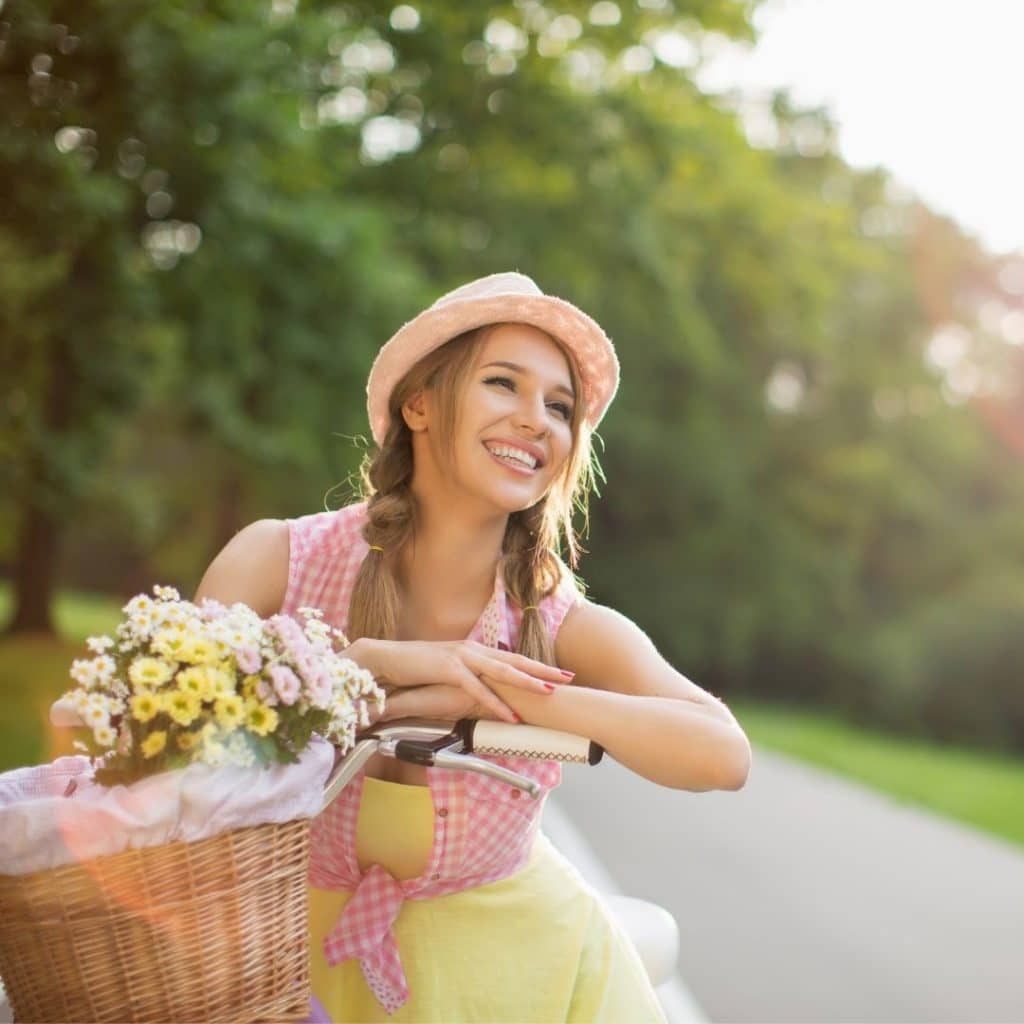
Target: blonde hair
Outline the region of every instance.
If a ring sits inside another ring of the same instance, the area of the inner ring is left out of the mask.
[[[410,488],[413,469],[412,434],[401,413],[403,404],[421,389],[430,389],[435,397],[443,451],[451,464],[460,402],[480,348],[498,324],[487,324],[464,333],[433,350],[416,363],[395,386],[389,398],[390,426],[382,444],[374,454],[365,456],[359,470],[361,498],[367,501],[367,518],[361,533],[368,544],[383,548],[383,552],[371,550],[362,563],[355,582],[349,610],[348,638],[395,639],[400,609],[400,590],[392,568],[401,549],[414,539],[417,527],[416,504]],[[592,447],[592,429],[583,422],[583,403],[579,397],[572,408],[570,453],[563,468],[543,498],[530,508],[510,514],[502,545],[504,558],[503,579],[508,595],[524,610],[553,593],[567,570],[560,556],[560,537],[564,535],[571,570],[576,570],[581,549],[571,521],[574,508],[580,511],[589,530],[587,499],[595,472],[602,473]],[[554,665],[553,642],[538,611],[532,609],[524,612],[516,651],[539,661]],[[575,395],[582,396],[582,385],[574,358],[565,349]],[[584,586],[574,573],[573,582],[582,594]]]

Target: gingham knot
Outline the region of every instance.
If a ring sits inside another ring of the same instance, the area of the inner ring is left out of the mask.
[[[404,900],[404,892],[396,879],[379,864],[373,864],[363,876],[335,925],[322,941],[326,961],[333,966],[348,959],[358,958],[365,980],[389,1015],[406,1003],[410,994],[392,927]]]

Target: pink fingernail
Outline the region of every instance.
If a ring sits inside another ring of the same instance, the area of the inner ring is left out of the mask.
[[[549,692],[553,692],[556,688],[555,684],[547,682],[544,683],[545,689]]]
[[[563,675],[569,678],[574,678],[575,674],[576,673],[565,670],[560,670]]]

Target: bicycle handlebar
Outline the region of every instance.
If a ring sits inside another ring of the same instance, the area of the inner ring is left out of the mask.
[[[602,759],[604,751],[600,745],[583,736],[534,726],[479,719],[461,719],[453,724],[450,720],[407,718],[375,725],[366,731],[345,756],[336,762],[324,790],[321,812],[335,799],[373,754],[378,753],[417,765],[475,772],[506,782],[536,797],[541,793],[537,782],[476,755],[554,760],[595,765]],[[58,726],[75,726],[84,724],[71,704],[62,698],[51,706],[51,722]]]
[[[325,787],[321,812],[330,804],[373,754],[378,753],[417,765],[475,772],[509,783],[537,798],[541,788],[537,782],[475,755],[518,757],[597,764],[605,752],[599,744],[579,735],[527,725],[514,725],[490,720],[462,719],[455,723],[433,719],[406,718],[373,726],[358,740],[353,748],[337,762]]]

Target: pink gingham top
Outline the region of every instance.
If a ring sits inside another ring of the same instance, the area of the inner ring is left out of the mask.
[[[392,927],[405,899],[424,899],[459,891],[503,878],[523,868],[529,859],[547,793],[561,782],[560,762],[511,757],[486,758],[540,782],[543,792],[535,800],[509,784],[473,773],[426,768],[435,814],[433,847],[424,873],[415,879],[397,880],[378,863],[362,873],[356,858],[356,828],[365,771],[360,771],[327,809],[312,823],[309,883],[316,888],[354,891],[334,927],[324,939],[323,951],[330,964],[358,957],[365,980],[390,1015],[405,1003],[410,995]],[[369,549],[362,535],[367,510],[365,501],[342,508],[286,520],[290,539],[288,586],[281,613],[295,615],[303,605],[321,608],[325,621],[347,633],[348,607],[357,572]],[[499,561],[491,599],[467,638],[496,648],[515,649],[523,612],[506,594]],[[537,606],[554,637],[569,608],[583,598],[565,563],[562,580],[555,592]]]

